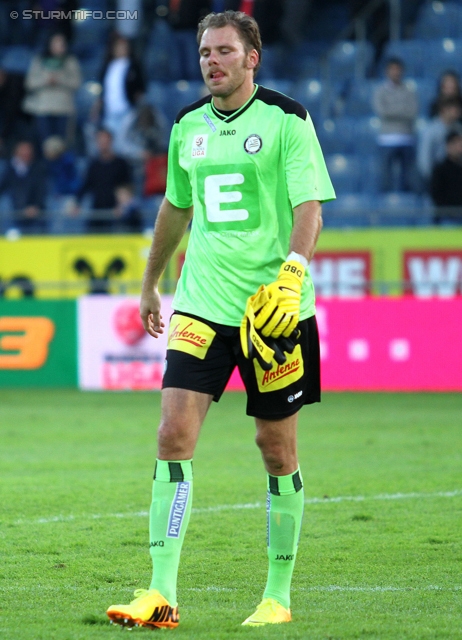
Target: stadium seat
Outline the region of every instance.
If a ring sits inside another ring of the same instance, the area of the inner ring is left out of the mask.
[[[87,81],[82,84],[76,92],[75,96],[75,100],[77,116],[77,120],[81,123],[86,121],[92,107],[101,94],[102,87],[99,83],[92,81]]]
[[[143,227],[147,230],[152,230],[157,217],[158,211],[163,199],[164,195],[156,195],[142,198],[141,203],[141,207],[143,223]]]
[[[419,11],[414,30],[414,37],[426,39],[445,38],[460,38],[462,22],[462,6],[454,2],[450,2],[433,1],[423,5]]]
[[[374,57],[374,47],[370,42],[366,41],[359,42],[347,41],[339,41],[329,53],[327,58],[330,78],[339,80],[342,79],[350,79],[354,77],[358,79],[365,78],[371,69]]]
[[[373,153],[376,151],[377,143],[377,139],[380,129],[380,119],[375,116],[365,117],[361,117],[354,120],[354,153],[367,154]]]
[[[335,190],[337,194],[361,191],[361,181],[362,177],[360,160],[356,155],[338,154],[325,155],[326,164]]]
[[[434,78],[423,78],[413,79],[414,78],[406,80],[406,84],[416,91],[419,108],[419,116],[424,117],[428,117],[430,110],[430,106],[435,98],[437,91],[437,80]]]
[[[188,105],[196,101],[209,94],[208,90],[202,81],[191,81],[181,80],[174,83],[168,84],[167,91],[168,109],[170,116],[174,120],[179,111]]]
[[[362,193],[345,193],[337,196],[336,200],[323,204],[323,221],[325,227],[365,227],[375,223],[374,205],[374,201],[371,195]]]
[[[358,117],[359,116],[373,116],[373,110],[372,103],[374,93],[377,87],[381,84],[382,80],[366,80],[360,81],[355,81],[349,85],[345,98],[345,106],[344,111],[345,115]]]
[[[169,123],[172,124],[176,115],[172,113],[172,110],[169,105],[169,98],[168,83],[156,81],[150,81],[147,86],[146,101],[161,112]]]
[[[293,98],[302,104],[309,112],[313,120],[317,121],[323,116],[329,116],[329,94],[327,94],[328,88],[329,85],[318,80],[308,80],[295,83],[292,90],[293,92]]]
[[[341,117],[334,119],[326,119],[320,122],[316,127],[316,131],[324,154],[348,154],[355,153],[355,129],[356,119],[347,117]]]
[[[414,226],[421,224],[421,220],[424,215],[424,203],[422,199],[419,195],[412,193],[390,192],[377,195],[378,222],[380,226]]]
[[[290,47],[283,49],[274,64],[275,70],[279,78],[286,78],[293,81],[315,79],[320,79],[321,75],[321,69],[320,62],[321,58],[327,51],[329,47],[329,41],[305,41]]]
[[[462,74],[462,40],[459,35],[459,39],[447,38],[427,42],[427,59],[423,69],[423,74],[425,78],[432,79],[439,76],[443,72],[449,69],[452,69]]]
[[[424,73],[424,62],[427,57],[425,53],[425,41],[416,39],[411,40],[390,41],[385,45],[381,59],[380,68],[383,76],[386,62],[389,58],[396,57],[402,60],[405,65],[405,76],[415,78],[422,77]]]
[[[81,59],[93,58],[102,48],[104,52],[109,27],[108,20],[100,20],[89,18],[83,20],[73,20],[74,30],[71,50]]]
[[[169,25],[165,20],[157,19],[154,23],[145,52],[144,61],[145,74],[148,81],[160,81],[167,82],[180,79],[181,75],[179,71],[180,64],[179,60],[179,56],[173,36],[172,30]]]
[[[272,79],[269,78],[262,81],[262,85],[267,88],[277,91],[295,99],[293,86],[293,82],[289,80],[277,79],[272,78]]]
[[[33,49],[22,45],[13,45],[5,48],[2,60],[1,61],[1,68],[6,71],[11,73],[26,74],[29,68],[32,59],[35,53]]]

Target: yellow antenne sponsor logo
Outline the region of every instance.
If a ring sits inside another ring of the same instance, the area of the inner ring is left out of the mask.
[[[210,327],[204,323],[197,320],[179,314],[175,314],[172,319],[169,333],[168,348],[185,352],[200,359],[204,359],[215,335],[215,331]]]
[[[192,321],[183,328],[180,328],[180,323],[177,324],[172,330],[170,334],[170,341],[175,340],[183,340],[191,343],[197,346],[203,346],[207,344],[207,339],[199,334],[194,333],[194,331],[187,331],[193,325]]]
[[[299,359],[298,359],[290,363],[278,366],[276,370],[265,371],[265,373],[262,379],[262,386],[269,386],[282,378],[291,374],[299,370],[301,364]]]
[[[273,359],[273,368],[265,372],[254,358],[254,365],[259,391],[263,393],[273,391],[284,388],[297,381],[303,376],[304,370],[302,354],[299,343],[292,354],[287,354],[287,362],[278,366]]]

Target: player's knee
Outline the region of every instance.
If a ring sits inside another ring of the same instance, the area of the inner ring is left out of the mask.
[[[174,422],[167,420],[163,420],[159,427],[157,438],[159,451],[165,459],[175,460],[178,459],[185,459],[185,457],[192,457],[190,439],[186,425],[180,421]]]
[[[256,439],[256,443],[260,450],[263,458],[267,467],[271,468],[278,471],[284,467],[286,463],[287,453],[282,445],[268,438],[261,434],[257,434]]]

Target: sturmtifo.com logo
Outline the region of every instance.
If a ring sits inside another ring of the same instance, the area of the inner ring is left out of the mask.
[[[59,10],[42,11],[44,10],[24,10],[20,12],[14,11],[10,11],[10,18],[15,20],[20,17],[26,20],[68,20],[83,21],[88,19],[99,20],[138,20],[138,11],[118,10],[111,10],[105,11],[81,9],[67,11]]]

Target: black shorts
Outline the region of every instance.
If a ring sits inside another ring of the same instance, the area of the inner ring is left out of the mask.
[[[239,328],[218,324],[183,312],[175,312],[171,317],[165,370],[162,388],[175,387],[210,394],[218,402],[235,367],[238,367],[247,392],[247,415],[265,419],[282,419],[294,414],[305,404],[320,402],[320,358],[318,330],[315,315],[298,324],[301,335],[294,351],[282,366],[274,362],[271,371],[264,371],[255,359],[251,360],[244,357],[240,343]]]

